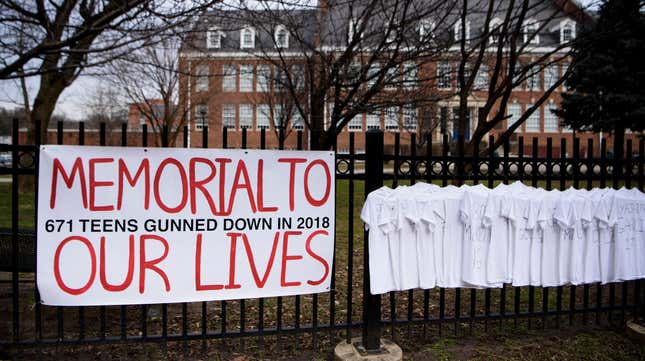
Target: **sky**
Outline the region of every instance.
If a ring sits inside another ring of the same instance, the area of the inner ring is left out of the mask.
[[[91,103],[90,95],[95,93],[97,89],[101,86],[101,82],[100,78],[90,75],[85,75],[81,74],[72,85],[66,88],[59,99],[55,110],[55,114],[63,115],[71,120],[80,121],[88,114],[88,108],[87,104]],[[22,106],[22,96],[20,90],[19,84],[17,80],[5,80],[0,82],[0,107],[11,108]],[[37,77],[28,79],[27,84],[28,92],[32,102],[38,90],[39,83]],[[597,8],[598,0],[579,0],[578,2],[584,7]]]

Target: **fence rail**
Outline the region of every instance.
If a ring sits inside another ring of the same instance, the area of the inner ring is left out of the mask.
[[[546,156],[538,156],[538,139],[533,137],[528,148],[520,136],[516,154],[510,154],[508,142],[504,145],[502,154],[497,156],[493,149],[482,149],[465,156],[450,154],[448,138],[444,137],[440,154],[434,154],[431,146],[419,147],[416,139],[428,139],[429,134],[412,135],[403,155],[400,134],[395,135],[392,154],[384,154],[383,134],[379,131],[365,133],[366,153],[357,154],[354,144],[357,133],[349,133],[349,151],[336,156],[337,201],[336,241],[331,290],[322,294],[227,301],[153,305],[86,307],[65,308],[40,305],[35,282],[35,201],[38,190],[22,186],[37,184],[38,144],[19,144],[18,123],[13,124],[13,144],[0,144],[0,153],[12,153],[11,167],[0,167],[0,176],[10,176],[11,182],[0,184],[9,204],[0,222],[0,307],[9,311],[0,326],[0,348],[66,344],[75,345],[134,342],[201,341],[204,353],[208,340],[257,336],[311,334],[314,345],[321,334],[332,340],[342,338],[348,341],[362,333],[365,348],[378,348],[378,339],[384,331],[393,339],[414,327],[421,330],[424,336],[441,336],[451,331],[455,334],[477,330],[486,332],[494,327],[503,329],[508,322],[525,324],[530,328],[559,327],[563,325],[620,322],[633,315],[645,313],[645,281],[641,280],[603,285],[598,284],[547,288],[531,287],[514,288],[509,285],[499,289],[435,289],[392,292],[382,297],[369,295],[367,256],[368,236],[364,235],[358,214],[366,193],[385,184],[394,186],[422,181],[446,185],[453,183],[483,183],[490,187],[517,180],[541,188],[637,187],[643,191],[645,180],[644,142],[641,138],[636,146],[628,139],[624,159],[609,159],[605,142],[601,142],[599,154],[593,154],[594,142],[588,139],[586,156],[581,156],[578,138],[569,145],[563,138],[558,145],[559,154],[554,154],[553,140],[547,139]],[[81,122],[78,131],[78,145],[85,144],[85,128]],[[126,126],[121,129],[121,146],[129,146]],[[143,126],[140,146],[148,146],[148,129]],[[268,135],[263,128],[257,148],[264,149]],[[208,148],[209,128],[203,127],[202,147]],[[99,145],[106,145],[106,129],[103,125],[99,132]],[[62,125],[58,124],[57,142],[63,144]],[[303,148],[303,132],[296,135],[299,150]],[[228,130],[221,132],[223,146],[227,147]],[[242,148],[251,147],[243,129]],[[183,145],[188,146],[188,129],[184,129]]]

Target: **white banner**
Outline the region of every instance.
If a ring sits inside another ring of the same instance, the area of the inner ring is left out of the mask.
[[[37,282],[43,304],[51,305],[109,305],[201,301],[280,296],[325,292],[330,288],[334,241],[335,191],[334,152],[110,147],[47,146],[41,146],[39,175],[37,249]]]

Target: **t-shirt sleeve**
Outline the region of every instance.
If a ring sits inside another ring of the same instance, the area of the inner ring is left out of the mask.
[[[540,205],[541,203],[540,199],[533,199],[529,201],[529,206],[527,210],[527,220],[526,229],[532,230],[533,229],[537,226],[538,220],[538,214],[540,209]]]
[[[571,228],[573,225],[570,218],[570,207],[569,201],[560,200],[557,205],[554,211],[553,217],[560,227],[565,228]]]
[[[507,196],[503,198],[503,199],[500,206],[500,214],[504,217],[512,221],[517,221],[520,215],[517,214],[515,207],[515,203],[513,198],[509,196]]]
[[[598,222],[598,228],[604,229],[609,227],[609,209],[608,202],[606,198],[601,198],[597,203],[593,213],[595,218]]]
[[[462,198],[460,203],[459,212],[460,219],[462,223],[466,223],[469,222],[471,209],[472,209],[472,203],[471,198],[468,192],[466,192]]]
[[[369,231],[370,227],[370,224],[373,223],[372,218],[372,213],[371,208],[373,205],[373,200],[369,195],[363,205],[360,215],[361,220],[364,222],[365,230]]]
[[[583,205],[581,212],[580,217],[583,227],[585,228],[589,227],[589,226],[593,220],[591,200],[587,199],[584,200]]]
[[[381,204],[377,217],[377,226],[382,232],[386,234],[391,232],[397,228],[397,219],[396,208],[393,202],[386,201]]]
[[[482,221],[482,225],[487,228],[491,227],[494,220],[499,214],[499,205],[498,198],[490,195],[487,200]]]

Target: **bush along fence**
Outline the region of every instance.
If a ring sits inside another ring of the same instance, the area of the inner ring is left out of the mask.
[[[401,332],[416,330],[424,336],[435,337],[475,330],[485,332],[504,328],[508,324],[524,323],[528,328],[539,328],[608,323],[618,324],[629,318],[645,315],[645,280],[615,283],[552,287],[505,287],[497,289],[448,289],[412,290],[375,296],[369,293],[368,236],[362,229],[359,213],[365,195],[385,184],[394,186],[424,181],[442,185],[467,183],[472,184],[483,183],[489,187],[518,180],[533,186],[546,188],[636,187],[643,191],[645,183],[645,147],[642,139],[635,145],[628,139],[624,159],[608,158],[604,140],[600,145],[600,154],[593,154],[593,140],[587,140],[585,156],[581,156],[581,145],[576,137],[571,145],[562,139],[559,145],[560,154],[553,154],[554,143],[548,138],[545,155],[538,156],[538,140],[518,138],[514,153],[510,152],[510,144],[506,142],[500,156],[490,148],[462,156],[449,153],[448,137],[444,136],[440,154],[435,154],[428,141],[430,134],[410,134],[409,143],[403,145],[399,133],[394,135],[393,154],[384,154],[383,132],[349,133],[349,152],[336,154],[336,239],[330,291],[321,294],[238,300],[154,305],[72,307],[53,307],[40,304],[34,276],[35,260],[36,189],[25,185],[38,183],[39,144],[19,144],[18,122],[14,122],[12,144],[0,144],[0,153],[11,153],[11,167],[0,167],[0,174],[12,182],[0,183],[10,204],[1,219],[0,242],[0,309],[6,310],[0,329],[0,347],[13,350],[50,345],[79,345],[136,342],[199,341],[205,353],[209,340],[215,339],[278,336],[277,342],[284,342],[282,335],[310,335],[314,346],[323,334],[335,342],[360,337],[363,348],[373,351],[379,349],[379,339],[384,336],[396,339]],[[365,136],[365,153],[356,153],[354,143],[358,136]],[[253,146],[264,150],[267,138],[275,135],[262,129],[259,144]],[[128,146],[129,135],[125,126],[121,129],[121,146]],[[149,133],[144,125],[140,145],[148,147]],[[85,145],[84,126],[79,124],[78,145]],[[106,145],[106,128],[101,126],[98,145]],[[208,127],[203,128],[202,147],[208,148]],[[303,132],[297,132],[297,149],[303,149]],[[242,148],[250,147],[246,140],[246,130],[242,130]],[[227,148],[227,129],[222,129],[222,144]],[[62,125],[58,125],[58,143],[63,144]],[[184,129],[183,145],[188,145],[188,129]]]

